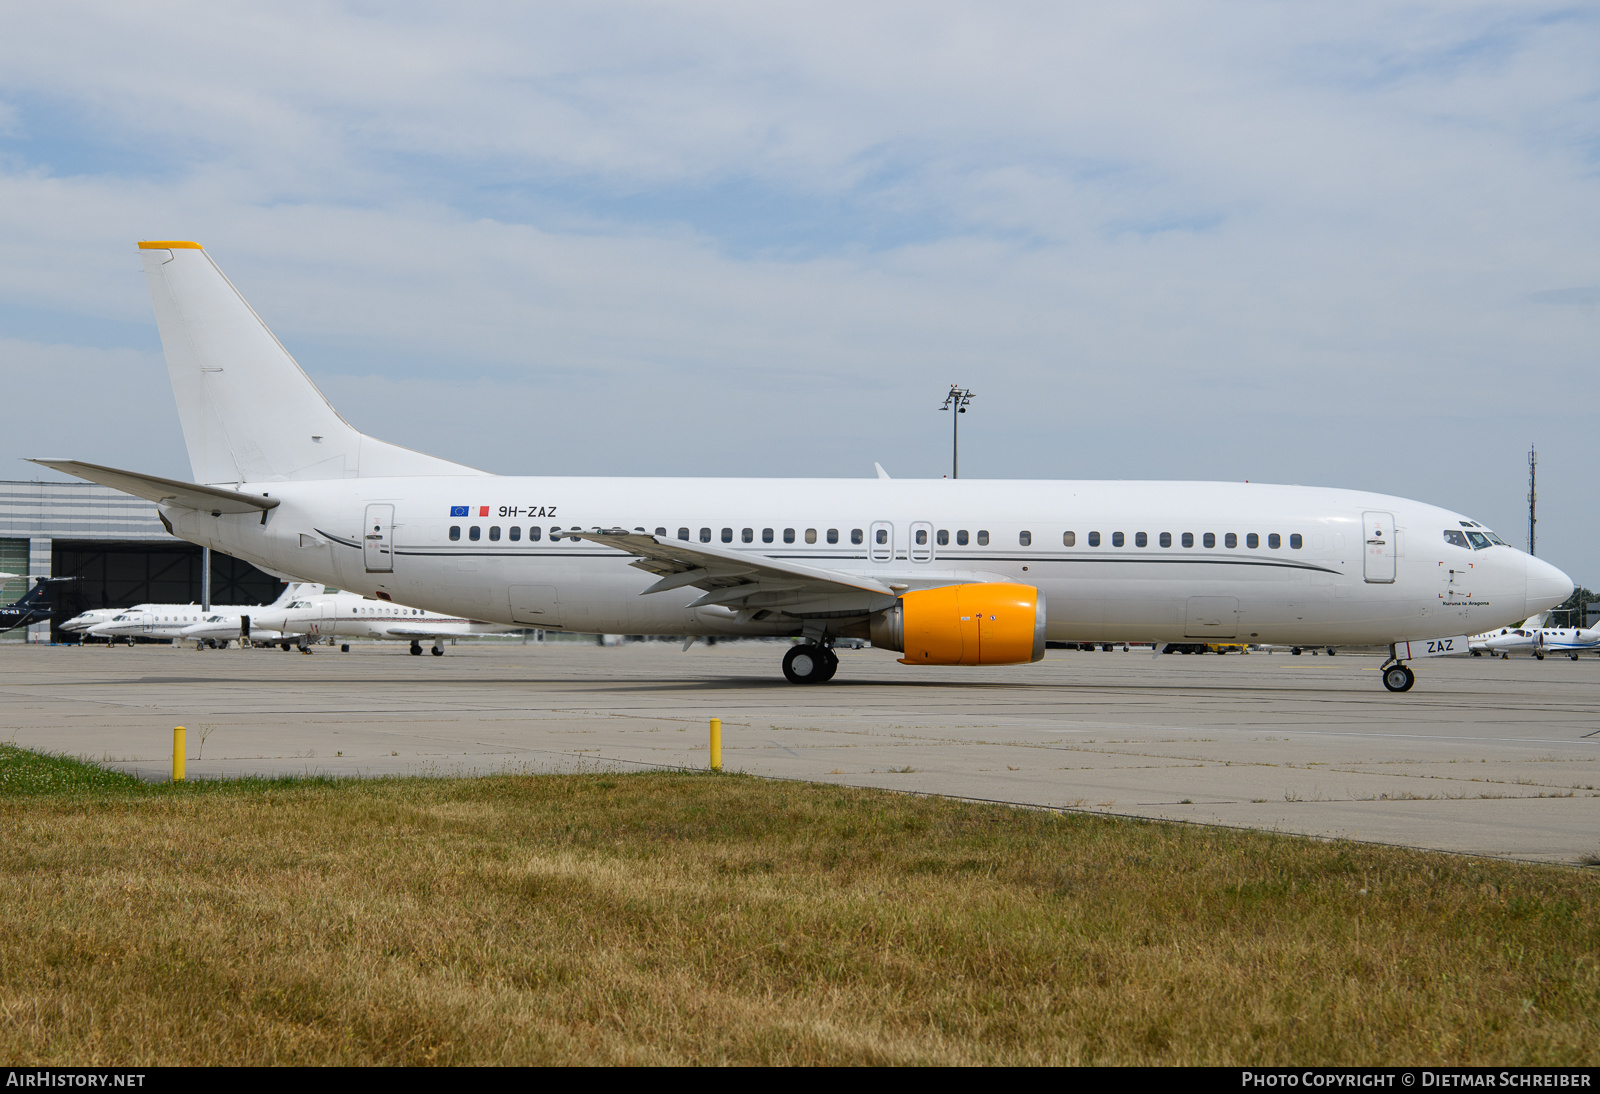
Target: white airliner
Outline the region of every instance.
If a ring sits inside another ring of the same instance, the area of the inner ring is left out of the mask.
[[[119,612],[109,620],[88,626],[84,631],[85,636],[110,640],[144,638],[179,640],[193,636],[184,633],[190,628],[208,621],[230,625],[232,629],[230,637],[238,637],[245,617],[286,604],[299,595],[321,592],[321,585],[291,582],[271,605],[219,605],[207,610],[196,604],[142,604]],[[275,641],[281,636],[251,627],[250,637],[264,641]]]
[[[422,655],[422,641],[430,641],[433,656],[443,656],[443,639],[463,636],[502,633],[515,628],[444,615],[342,591],[337,593],[298,597],[286,605],[262,611],[257,618],[260,624],[287,635],[321,638],[360,638],[409,642],[411,655]]]
[[[1048,640],[1174,643],[1235,640],[1302,646],[1394,645],[1381,677],[1393,692],[1412,686],[1409,658],[1466,649],[1466,636],[1559,604],[1574,586],[1563,572],[1503,543],[1473,520],[1433,505],[1361,491],[1243,483],[1074,481],[728,479],[499,477],[365,436],[341,418],[199,245],[191,242],[139,243],[196,484],[68,460],[36,462],[155,501],[170,531],[263,568],[458,617],[584,633],[787,636],[803,639],[784,656],[784,674],[795,683],[825,682],[836,670],[835,639],[866,638],[912,665],[996,665],[1039,660]]]

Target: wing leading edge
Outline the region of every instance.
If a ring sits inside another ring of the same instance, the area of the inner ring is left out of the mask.
[[[690,607],[718,605],[747,610],[772,609],[795,615],[874,612],[890,606],[907,586],[888,584],[866,576],[810,566],[788,560],[617,529],[565,533],[636,556],[631,565],[660,578],[640,595],[647,595],[685,587],[696,587],[704,592]]]

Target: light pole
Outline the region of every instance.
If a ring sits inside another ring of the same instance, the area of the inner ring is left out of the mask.
[[[958,436],[959,415],[966,413],[966,408],[975,394],[971,391],[952,384],[941,410],[950,411],[953,407],[955,412],[952,416],[952,479],[958,478],[959,455]]]

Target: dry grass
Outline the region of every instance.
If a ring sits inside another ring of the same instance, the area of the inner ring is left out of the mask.
[[[710,776],[659,774],[125,786],[60,784],[48,793],[1,794],[0,1056],[12,1064],[949,1063],[1596,1063],[1600,984],[1596,879],[1583,873],[1265,835],[1024,811],[824,786]],[[43,761],[0,753],[0,766]]]

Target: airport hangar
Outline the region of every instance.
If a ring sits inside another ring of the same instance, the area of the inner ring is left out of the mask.
[[[155,504],[101,485],[79,482],[0,481],[0,571],[23,575],[77,578],[57,586],[51,623],[28,627],[26,642],[76,641],[76,636],[58,630],[60,623],[86,609],[128,607],[141,603],[197,603],[201,602],[202,548],[171,536],[160,522]],[[284,586],[280,580],[238,559],[212,552],[211,601],[217,604],[251,604],[272,602]],[[20,576],[0,584],[0,602],[11,603],[24,594],[29,581]],[[25,640],[21,629],[0,634],[0,641]]]

